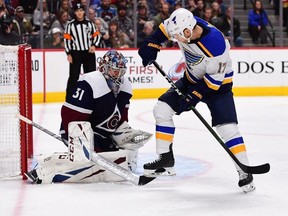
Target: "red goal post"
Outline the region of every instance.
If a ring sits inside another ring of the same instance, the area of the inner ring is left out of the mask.
[[[32,120],[32,78],[31,55],[31,46],[27,45],[11,46],[4,46],[0,45],[0,179],[6,179],[22,177],[23,179],[27,179],[23,173],[27,171],[28,163],[28,157],[32,157],[33,153],[33,135],[32,126],[20,121],[15,115],[20,114]]]

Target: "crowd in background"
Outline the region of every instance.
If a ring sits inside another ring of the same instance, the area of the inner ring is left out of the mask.
[[[153,33],[153,32],[163,20],[167,19],[174,10],[183,6],[182,1],[170,0],[137,0],[136,20],[137,24],[136,33],[134,30],[134,9],[133,0],[90,0],[87,6],[87,0],[9,0],[0,0],[0,21],[1,25],[0,40],[0,44],[11,44],[27,43],[31,44],[32,48],[40,48],[40,30],[43,30],[44,40],[44,48],[63,48],[63,35],[67,23],[73,19],[75,15],[73,10],[73,6],[80,1],[85,7],[86,17],[94,23],[102,36],[99,48],[124,48],[139,47],[144,38]],[[185,7],[195,15],[209,22],[221,30],[226,37],[230,38],[231,34],[230,29],[232,8],[224,4],[222,0],[185,0]],[[249,32],[254,44],[267,42],[265,31],[267,23],[267,14],[263,8],[261,1],[256,0],[252,10],[250,10],[247,18],[249,21]],[[233,17],[233,46],[243,46],[243,40],[241,36],[240,21]],[[171,41],[163,45],[170,48],[176,45]],[[43,16],[40,15],[43,10]],[[40,25],[43,21],[43,26]]]

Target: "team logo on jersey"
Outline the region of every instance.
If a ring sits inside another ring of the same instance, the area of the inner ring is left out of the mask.
[[[184,48],[184,54],[186,61],[187,65],[192,66],[197,65],[203,61],[204,57],[204,56],[199,55],[192,52]]]
[[[97,125],[96,124],[96,128],[98,128],[104,130],[108,132],[114,132],[118,125],[118,121],[119,122],[121,118],[121,114],[117,106],[118,105],[116,105],[114,110],[112,114],[102,122]]]

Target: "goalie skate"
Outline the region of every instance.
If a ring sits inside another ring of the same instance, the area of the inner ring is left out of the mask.
[[[42,182],[42,180],[40,180],[37,174],[36,169],[31,170],[30,172],[24,173],[25,175],[32,184],[41,184]]]
[[[243,192],[246,193],[250,192],[256,189],[256,188],[253,182],[253,178],[252,174],[248,174],[241,171],[238,171],[239,177],[239,179],[238,186],[242,188]]]
[[[152,162],[144,164],[144,175],[147,176],[167,176],[176,175],[176,173],[174,167],[175,162],[172,149],[172,145],[171,143],[169,150],[170,148],[170,151],[159,155],[159,158]]]

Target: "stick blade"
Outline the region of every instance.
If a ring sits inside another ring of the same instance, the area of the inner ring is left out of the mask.
[[[254,174],[262,174],[266,173],[270,171],[270,164],[268,163],[265,164],[253,167],[249,166],[246,167],[246,169],[243,169],[244,172]]]
[[[150,182],[154,180],[156,177],[148,177],[143,175],[139,177],[138,185],[141,186],[145,185]]]

